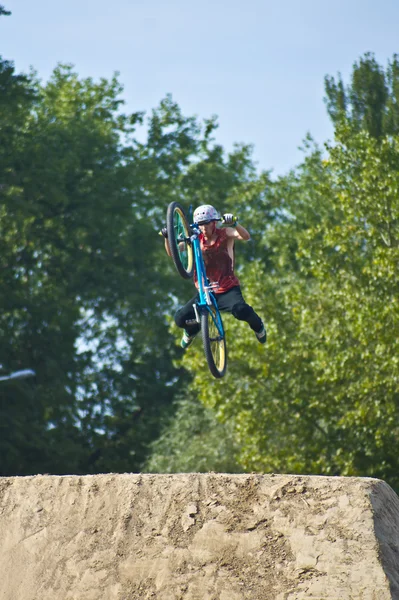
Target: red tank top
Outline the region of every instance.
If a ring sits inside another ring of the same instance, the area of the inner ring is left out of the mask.
[[[202,233],[199,238],[207,276],[210,282],[219,284],[212,289],[216,293],[222,293],[227,291],[233,287],[240,285],[238,278],[234,275],[234,263],[228,252],[227,246],[228,242],[227,233],[225,229],[216,229],[217,236],[215,242],[211,245],[205,245]],[[198,289],[197,274],[194,272],[194,283]]]

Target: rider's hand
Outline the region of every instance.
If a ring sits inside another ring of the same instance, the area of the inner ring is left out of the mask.
[[[223,222],[223,223],[227,225],[231,225],[235,226],[237,222],[237,218],[231,213],[227,213],[222,216]]]
[[[164,238],[168,239],[168,236],[167,227],[164,227],[161,229],[161,233]]]

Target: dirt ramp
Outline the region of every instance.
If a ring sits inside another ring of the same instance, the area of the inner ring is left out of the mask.
[[[399,498],[386,483],[375,479],[256,475],[193,474],[159,475],[109,474],[94,476],[40,476],[21,478],[0,478],[0,600],[9,600],[350,600],[378,600],[399,599]]]

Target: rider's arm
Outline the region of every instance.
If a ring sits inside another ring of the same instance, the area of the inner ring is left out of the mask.
[[[167,238],[164,238],[164,242],[166,253],[171,257],[172,255],[170,251],[170,249],[169,242]],[[179,250],[183,251],[184,249],[184,243],[180,243],[179,246]]]
[[[228,238],[233,238],[239,240],[247,241],[250,240],[250,235],[248,231],[239,223],[237,223],[235,227],[227,227],[226,229],[226,233]]]
[[[169,246],[169,242],[167,238],[164,238],[164,242],[166,253],[169,255],[167,256],[171,256],[170,248]]]

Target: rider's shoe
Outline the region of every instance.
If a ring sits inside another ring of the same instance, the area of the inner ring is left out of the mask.
[[[265,328],[262,322],[262,326],[259,332],[255,332],[255,334],[258,340],[261,344],[265,344],[266,342],[267,336]]]
[[[184,329],[183,335],[181,341],[181,347],[184,349],[186,349],[191,345],[195,338],[197,334],[197,333],[194,334],[190,336]]]

